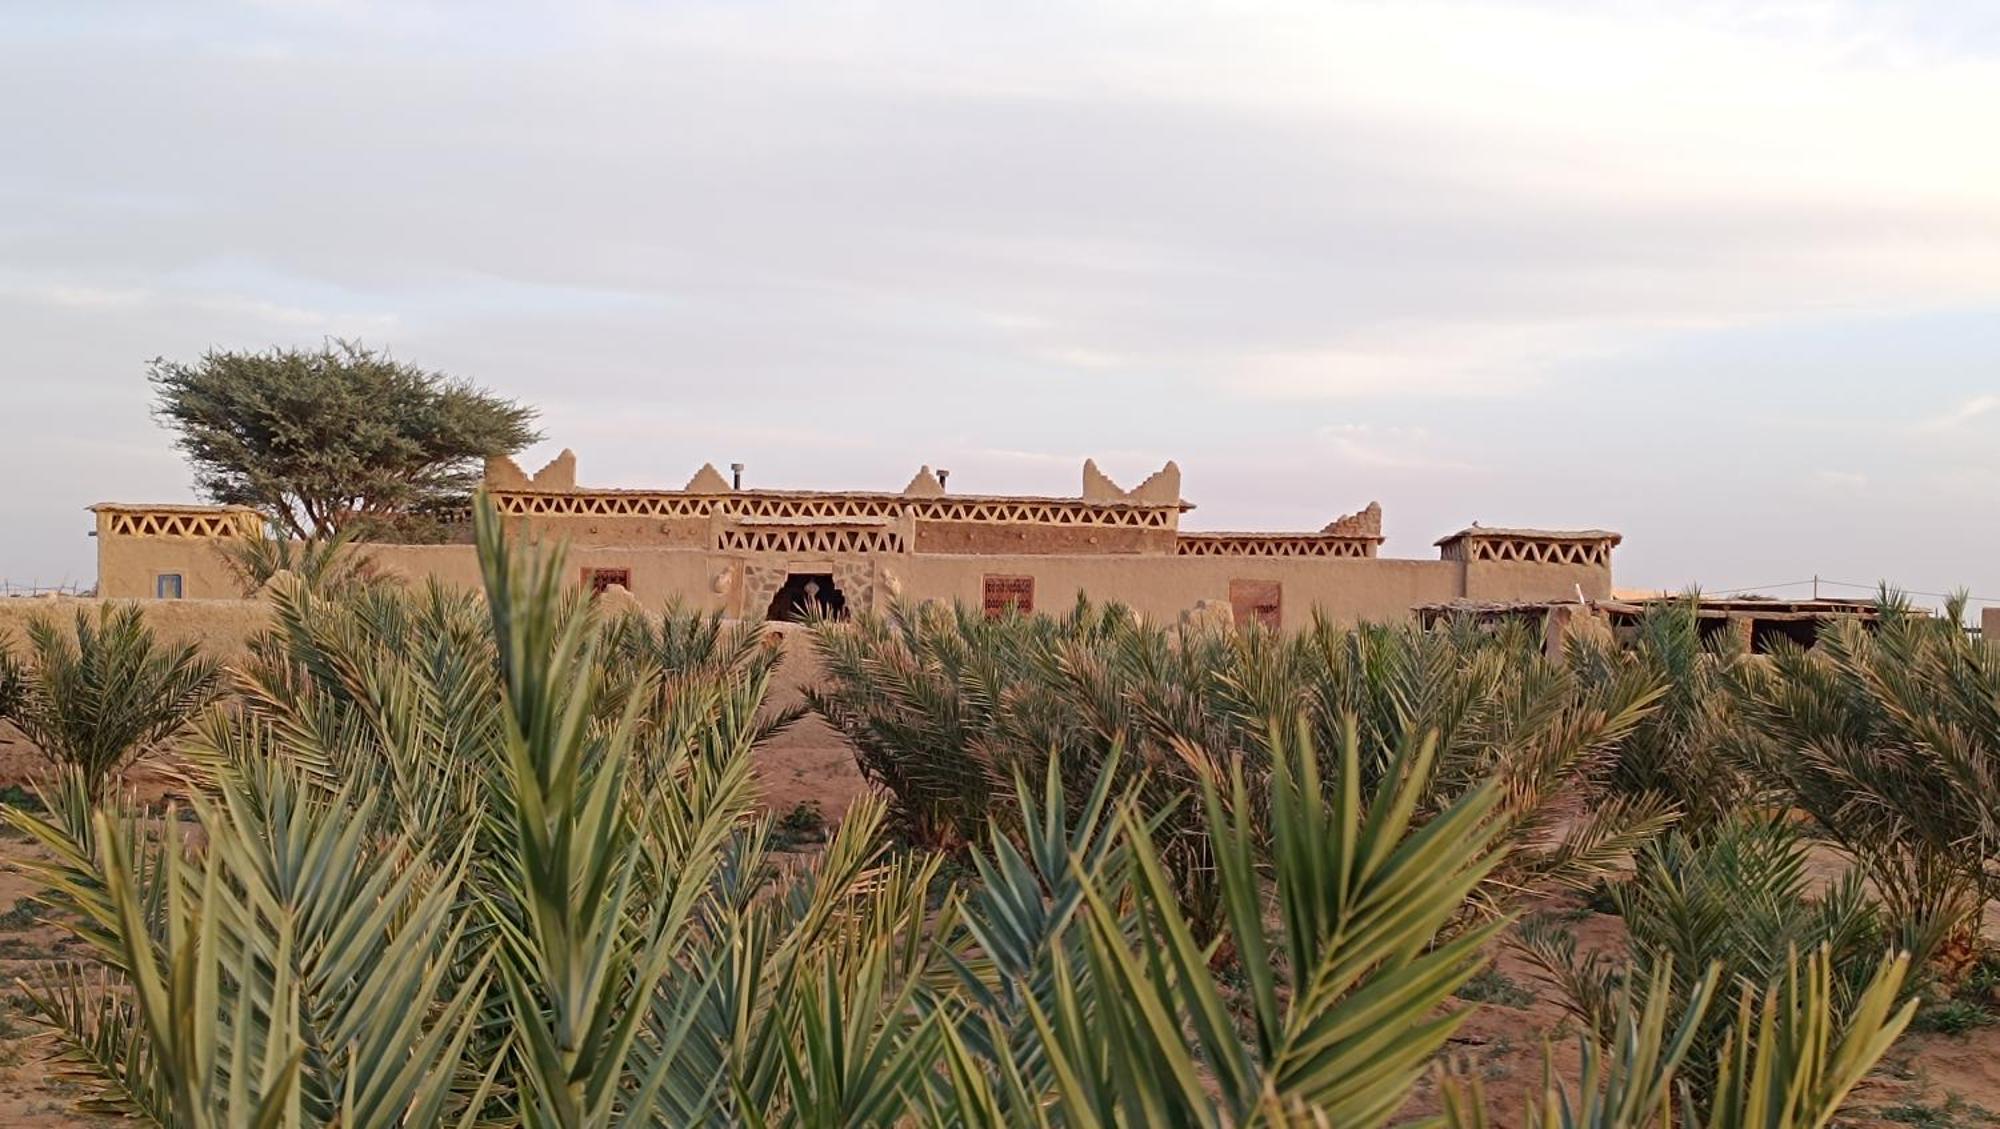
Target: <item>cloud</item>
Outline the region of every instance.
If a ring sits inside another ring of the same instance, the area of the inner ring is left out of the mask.
[[[300,328],[351,335],[394,331],[399,320],[394,313],[337,312],[281,302],[259,295],[166,285],[139,287],[0,279],[0,297],[73,311],[128,315],[144,310],[176,314],[251,320],[287,328]]]
[[[1520,395],[1542,386],[1552,372],[1587,357],[1604,355],[1611,347],[1604,327],[1583,323],[1426,324],[1411,322],[1378,326],[1315,349],[1249,355],[1229,368],[1228,382],[1232,390],[1265,397],[1306,399],[1484,397]]]
[[[215,294],[194,297],[188,303],[196,308],[228,317],[243,318],[284,328],[309,330],[349,337],[363,337],[384,334],[395,330],[400,319],[393,313],[356,314],[338,313],[296,306],[242,295]]]
[[[1908,497],[1951,456],[1976,473],[1977,400],[1883,437],[1882,420],[1965,399],[2000,362],[2000,338],[1971,324],[2000,306],[2000,148],[1978,144],[2000,99],[2000,43],[1968,6],[1629,2],[1076,4],[1021,10],[959,3],[564,5],[498,0],[470,22],[445,3],[309,0],[160,16],[141,4],[61,6],[1,16],[0,99],[61,110],[0,123],[10,171],[0,179],[0,335],[40,435],[100,433],[126,451],[167,444],[146,413],[143,359],[355,335],[542,406],[554,446],[575,445],[598,481],[676,482],[705,459],[745,458],[760,482],[901,484],[920,461],[957,463],[953,483],[1073,490],[1076,455],[1012,460],[991,452],[1172,452],[1217,523],[1298,522],[1378,492],[1402,529],[1434,534],[1468,513],[1614,521],[1635,534],[1620,559],[1695,576],[1700,554],[1788,553],[1797,526],[1844,529],[1844,510],[1770,514],[1743,484],[1827,466]],[[88,547],[69,527],[80,499],[52,490],[0,500],[9,553],[68,566]],[[1808,365],[1799,347],[1860,321],[1899,322],[1925,359],[1881,343]],[[160,459],[104,458],[91,488],[138,495],[180,490]],[[1954,520],[1914,550],[1939,563],[2000,561],[2000,543]],[[1966,320],[1933,335],[1917,320],[1939,310]],[[1859,434],[1895,452],[1848,450]]]
[[[1919,432],[1936,433],[1953,431],[2000,408],[2000,394],[1989,393],[1970,397],[1949,410],[1922,421],[1918,426]]]
[[[1460,472],[1476,469],[1471,464],[1443,453],[1439,439],[1425,428],[1381,427],[1365,424],[1343,424],[1320,428],[1316,435],[1339,459],[1355,466],[1381,470],[1410,471]]]
[[[1130,358],[1102,350],[1075,346],[1056,346],[1034,350],[1030,355],[1056,365],[1083,370],[1107,370],[1128,366],[1131,362]]]
[[[11,295],[28,302],[40,303],[63,308],[85,310],[112,310],[133,308],[153,300],[154,294],[147,289],[49,283],[36,284],[25,283],[0,287],[0,295]]]

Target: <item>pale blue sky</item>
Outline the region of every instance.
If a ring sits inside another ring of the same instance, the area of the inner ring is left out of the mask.
[[[435,4],[327,0],[291,3],[8,5],[0,15],[0,355],[11,492],[0,499],[0,578],[17,583],[90,579],[89,502],[188,499],[187,473],[148,414],[145,359],[352,336],[542,406],[549,441],[523,462],[575,447],[586,483],[678,486],[703,462],[745,461],[755,486],[898,488],[920,463],[949,466],[965,491],[1073,493],[1085,455],[1128,483],[1177,458],[1197,528],[1308,528],[1380,499],[1393,555],[1430,556],[1434,537],[1470,522],[1619,528],[1618,583],[1719,589],[1821,576],[2000,596],[2000,11],[1994,5],[1790,3]]]

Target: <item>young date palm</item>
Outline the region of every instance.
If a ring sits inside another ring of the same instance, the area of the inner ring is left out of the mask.
[[[1581,664],[1550,660],[1524,631],[1482,632],[1455,623],[1430,631],[1407,625],[1344,626],[1320,619],[1294,634],[1147,624],[1118,606],[1080,603],[1065,615],[987,619],[965,606],[898,607],[890,614],[813,625],[826,682],[808,701],[853,743],[861,773],[889,793],[897,827],[912,843],[954,849],[982,838],[1005,780],[1056,757],[1073,796],[1088,791],[1116,747],[1126,751],[1117,771],[1156,818],[1155,839],[1202,937],[1214,937],[1222,912],[1211,840],[1195,806],[1177,801],[1242,765],[1253,802],[1267,790],[1270,748],[1292,736],[1272,729],[1304,716],[1319,749],[1339,748],[1350,722],[1359,729],[1361,782],[1371,788],[1387,769],[1387,753],[1420,734],[1436,735],[1436,768],[1416,809],[1426,819],[1484,782],[1497,780],[1510,854],[1477,895],[1481,912],[1501,910],[1523,890],[1555,884],[1584,887],[1672,821],[1673,808],[1658,794],[1621,795],[1612,785],[1620,747],[1651,714],[1664,689],[1654,670],[1622,661],[1586,675]]]
[[[5,639],[0,639],[0,721],[9,720],[16,715],[25,697],[26,687],[26,671],[20,660],[15,657]]]
[[[1610,782],[1616,795],[1665,799],[1678,813],[1677,827],[1697,831],[1729,820],[1752,800],[1750,783],[1728,753],[1727,733],[1743,721],[1731,711],[1730,682],[1752,660],[1733,632],[1719,632],[1712,641],[1702,635],[1698,593],[1690,592],[1684,598],[1650,604],[1629,640],[1584,636],[1567,648],[1566,660],[1577,678],[1586,683],[1604,682],[1634,669],[1663,688],[1658,704],[1619,744]]]
[[[225,543],[220,549],[225,564],[234,575],[245,598],[254,598],[279,574],[293,575],[316,592],[333,594],[378,582],[376,562],[356,540],[352,529],[340,532],[297,539],[256,535]]]
[[[107,784],[132,757],[178,731],[220,691],[220,668],[191,645],[169,646],[159,642],[136,604],[103,604],[94,616],[79,608],[70,634],[53,617],[38,617],[29,623],[29,657],[19,675],[19,700],[11,712],[15,723],[46,756],[79,776],[90,798],[101,797]]]
[[[1739,670],[1732,690],[1743,725],[1731,729],[1737,755],[1759,787],[1776,802],[1806,813],[1815,832],[1859,861],[1895,919],[1920,930],[1935,927],[1949,938],[1933,960],[1947,976],[1962,972],[1979,958],[1978,915],[1996,892],[1994,863],[2000,852],[2000,642],[1972,638],[1960,628],[1962,601],[1933,617],[1884,592],[1880,622],[1872,629],[1854,620],[1828,626],[1811,650],[1780,644],[1768,661]]]
[[[1885,949],[1914,946],[1921,959],[1927,939],[1907,929],[1898,937],[1854,871],[1814,893],[1807,872],[1807,843],[1790,824],[1739,819],[1695,833],[1675,831],[1640,852],[1632,876],[1611,888],[1627,933],[1627,954],[1622,961],[1578,954],[1574,936],[1540,918],[1522,926],[1521,950],[1564,995],[1567,1009],[1602,1038],[1614,1035],[1622,1000],[1635,995],[1650,1007],[1650,996],[1661,992],[1693,1009],[1704,976],[1721,975],[1725,992],[1758,988],[1785,978],[1791,953],[1816,953],[1827,977],[1830,1005],[1843,1014],[1861,996]],[[1720,1081],[1716,1072],[1735,1017],[1714,1011],[1695,1017],[1689,1030],[1691,1060],[1679,1071],[1691,1095],[1704,1109]]]
[[[1542,1129],[1784,1129],[1824,1129],[1838,1113],[1846,1097],[1906,1027],[1917,1006],[1902,991],[1909,958],[1895,955],[1883,959],[1850,1005],[1840,1004],[1830,954],[1820,949],[1801,961],[1796,950],[1788,953],[1779,977],[1763,988],[1742,986],[1735,1014],[1710,1018],[1721,970],[1712,967],[1681,997],[1673,992],[1674,970],[1663,966],[1648,981],[1622,992],[1608,1038],[1580,1035],[1581,1071],[1575,1088],[1550,1078],[1529,1104],[1521,1124]],[[1449,1129],[1485,1129],[1492,1124],[1475,1082],[1466,1090],[1447,1085],[1446,1122]],[[1712,1063],[1698,1061],[1698,1032],[1716,1019],[1728,1021],[1726,1038]],[[1713,1096],[1698,1104],[1680,1074],[1690,1065],[1707,1067],[1715,1080]]]
[[[184,839],[172,817],[156,832],[152,821],[113,811],[79,812],[73,796],[59,797],[49,821],[14,810],[7,818],[50,848],[54,861],[32,865],[81,920],[75,928],[100,965],[61,964],[27,987],[32,1008],[57,1032],[61,1068],[94,1084],[96,1105],[154,1124],[178,1126],[271,1125],[438,1125],[449,1111],[474,1108],[480,1079],[460,1068],[487,976],[485,959],[463,964],[455,958],[466,922],[455,914],[471,852],[431,855],[405,838],[366,835],[371,799],[345,794],[323,802],[290,766],[266,764],[219,779],[217,794],[196,800],[197,840]]]

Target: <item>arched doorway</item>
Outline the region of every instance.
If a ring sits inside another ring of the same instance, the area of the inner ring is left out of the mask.
[[[766,614],[767,621],[800,622],[806,618],[808,608],[816,608],[820,614],[836,618],[846,618],[846,602],[832,575],[825,573],[794,573],[789,575],[772,600]]]

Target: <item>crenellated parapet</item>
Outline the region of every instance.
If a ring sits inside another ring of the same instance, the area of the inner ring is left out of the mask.
[[[1360,511],[1336,518],[1321,530],[1322,535],[1355,539],[1371,539],[1378,543],[1383,539],[1382,524],[1382,508],[1379,503],[1372,501]]]
[[[1134,504],[1164,506],[1179,506],[1181,502],[1180,489],[1181,473],[1176,463],[1170,460],[1131,491],[1121,488],[1098,468],[1094,460],[1086,459],[1082,473],[1082,498],[1085,502],[1101,504]]]
[[[1191,507],[1179,498],[1179,468],[1171,462],[1130,491],[1118,487],[1091,462],[1085,464],[1081,498],[949,494],[942,474],[925,465],[900,492],[748,490],[735,487],[711,465],[704,465],[682,490],[591,489],[575,486],[575,457],[567,451],[531,477],[509,458],[488,460],[485,487],[500,515],[546,525],[580,543],[630,543],[731,552],[932,553],[1171,552],[1180,514]]]

